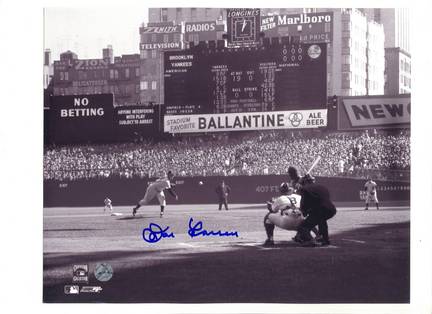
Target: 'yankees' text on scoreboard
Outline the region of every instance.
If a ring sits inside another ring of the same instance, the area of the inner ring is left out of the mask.
[[[165,102],[166,115],[185,114],[256,112],[311,109],[321,109],[326,107],[326,44],[278,43],[265,47],[229,49],[212,49],[197,47],[188,50],[167,52],[164,56]]]

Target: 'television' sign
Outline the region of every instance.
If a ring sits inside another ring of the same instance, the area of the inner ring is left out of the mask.
[[[410,122],[410,112],[411,110],[410,95],[399,95],[401,96],[359,97],[347,97],[342,99],[342,105],[339,109],[339,125],[340,129],[360,128],[369,127],[385,127],[397,125],[402,126],[409,126]]]
[[[140,50],[162,50],[177,49],[181,49],[181,43],[179,42],[161,42],[159,43],[141,43],[140,46]]]

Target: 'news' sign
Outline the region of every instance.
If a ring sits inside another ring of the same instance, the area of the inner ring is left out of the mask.
[[[401,95],[396,97],[387,97],[383,96],[379,97],[351,97],[343,98],[343,108],[340,108],[339,116],[340,122],[339,120],[340,129],[344,129],[352,127],[360,128],[363,127],[374,127],[394,125],[410,125],[410,109],[411,111],[410,95]]]

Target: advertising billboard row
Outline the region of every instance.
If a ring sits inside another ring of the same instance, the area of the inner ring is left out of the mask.
[[[106,142],[129,141],[139,137],[144,138],[151,138],[166,133],[174,134],[280,129],[297,129],[322,128],[328,126],[328,109],[318,109],[253,112],[189,114],[173,115],[166,112],[166,108],[137,106],[113,107],[113,94],[99,94],[95,95],[53,96],[51,109],[46,110],[45,121],[46,142],[59,144],[66,143]],[[346,97],[340,98],[337,113],[338,130],[345,131],[375,128],[410,128],[410,114],[411,110],[410,95],[398,95],[396,96],[366,96]]]

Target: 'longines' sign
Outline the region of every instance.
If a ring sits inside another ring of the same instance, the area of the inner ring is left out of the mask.
[[[256,43],[258,41],[259,37],[261,21],[260,18],[260,9],[250,8],[236,8],[234,9],[227,9],[227,23],[228,43],[231,45],[239,45]]]

